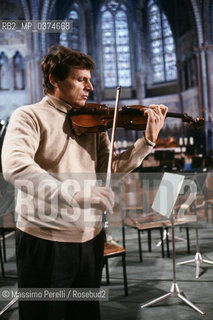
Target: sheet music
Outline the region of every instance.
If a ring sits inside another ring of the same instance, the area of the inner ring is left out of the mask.
[[[152,209],[164,216],[168,217],[169,218],[171,214],[179,193],[185,177],[182,175],[175,174],[169,173],[164,173],[163,177],[160,183],[160,185],[156,194],[152,205]]]

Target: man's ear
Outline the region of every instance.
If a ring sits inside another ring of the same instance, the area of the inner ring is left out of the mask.
[[[53,74],[49,74],[49,80],[52,85],[54,88],[58,88],[58,81],[51,75]]]

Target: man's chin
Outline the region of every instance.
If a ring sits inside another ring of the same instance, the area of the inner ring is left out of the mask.
[[[76,102],[74,104],[74,102],[70,104],[74,107],[79,108],[85,107],[86,102],[84,101],[82,102]]]
[[[81,100],[83,101],[77,101],[75,105],[77,106],[75,107],[84,107],[86,103],[86,100]]]

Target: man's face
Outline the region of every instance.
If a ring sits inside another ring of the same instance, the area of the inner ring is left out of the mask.
[[[63,100],[74,106],[76,106],[80,107],[84,106],[89,94],[93,89],[93,87],[90,81],[91,79],[91,74],[90,70],[86,69],[83,69],[73,68],[70,72],[67,78],[63,81],[59,80],[54,84],[55,89],[54,94],[54,96]]]

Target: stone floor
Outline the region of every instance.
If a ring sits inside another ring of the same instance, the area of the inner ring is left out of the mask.
[[[160,248],[156,246],[159,239],[159,232],[152,231],[152,252],[148,253],[147,238],[146,233],[142,234],[143,256],[143,263],[139,262],[137,238],[137,233],[132,229],[128,228],[126,231],[126,257],[129,295],[124,297],[122,266],[121,259],[118,257],[109,260],[110,264],[110,286],[105,286],[105,269],[103,272],[103,288],[108,289],[109,295],[109,300],[101,302],[101,308],[102,320],[153,320],[157,319],[162,320],[197,320],[202,319],[209,320],[213,320],[213,266],[203,263],[201,265],[199,279],[195,279],[195,264],[177,265],[176,270],[177,284],[186,297],[199,308],[206,313],[204,316],[195,311],[176,297],[171,297],[152,306],[141,310],[141,305],[148,301],[156,298],[169,292],[173,281],[172,264],[172,258],[162,258]],[[17,283],[15,261],[14,237],[9,237],[6,242],[7,246],[7,261],[5,265],[6,276],[4,278],[0,277],[0,284],[1,290],[15,288]],[[202,222],[199,232],[199,240],[200,250],[202,257],[213,261],[213,231],[212,226]],[[186,241],[176,241],[176,262],[184,261],[195,257],[196,250],[195,231],[191,227],[190,232],[191,253],[187,254]],[[18,320],[18,305],[14,304],[9,310],[0,317],[2,319]],[[121,243],[121,231],[117,226],[113,231],[115,239]],[[175,233],[179,236],[184,238],[186,233],[176,228]],[[0,310],[6,305],[6,301],[0,301]]]
[[[202,263],[200,270],[200,278],[195,280],[195,264],[179,265],[176,266],[176,277],[179,288],[184,293],[185,297],[207,314],[203,315],[192,309],[177,297],[170,297],[147,308],[141,309],[142,305],[169,292],[173,283],[172,258],[161,258],[161,254],[159,248],[155,246],[159,239],[158,233],[153,232],[153,249],[152,253],[147,252],[146,236],[144,235],[144,240],[143,263],[139,262],[136,231],[128,230],[127,251],[127,266],[129,297],[123,295],[121,262],[117,261],[111,262],[111,283],[109,289],[109,301],[101,303],[102,317],[103,320],[111,319],[115,320],[119,319],[128,320],[149,320],[153,319],[166,320],[174,320],[203,319],[207,320],[213,319],[213,286],[213,265]],[[212,227],[205,227],[199,230],[199,238],[200,250],[202,257],[213,261],[213,232]],[[195,258],[196,249],[194,229],[190,229],[191,255],[187,254],[186,241],[176,241],[176,262],[184,261]],[[184,238],[185,232],[180,234],[179,229],[175,233]]]

